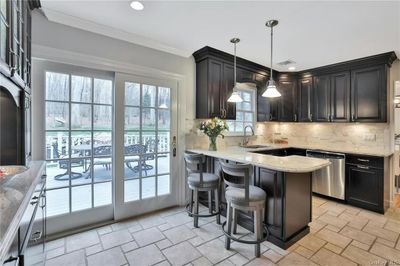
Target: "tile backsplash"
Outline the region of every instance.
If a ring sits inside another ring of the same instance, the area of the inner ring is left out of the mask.
[[[387,151],[391,149],[391,142],[390,125],[385,123],[380,124],[352,123],[295,123],[269,122],[267,123],[257,123],[255,128],[256,136],[250,138],[250,143],[257,144],[273,143],[278,139],[283,139],[287,140],[289,145],[304,147],[317,148],[329,150],[334,150],[343,149],[343,151],[365,151],[367,152],[372,150]],[[208,138],[198,131],[195,126],[200,122],[195,120],[192,128],[186,136],[186,148],[208,148]],[[219,138],[217,144],[219,148],[237,145],[242,139],[242,137],[231,137],[229,136],[224,139]]]

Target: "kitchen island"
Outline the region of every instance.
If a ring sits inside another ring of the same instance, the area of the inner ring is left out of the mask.
[[[328,166],[330,162],[326,160],[296,155],[278,156],[255,153],[258,149],[253,150],[236,147],[218,151],[210,151],[202,149],[190,149],[189,152],[207,155],[207,171],[220,174],[219,160],[221,159],[234,163],[246,163],[254,166],[253,185],[260,187],[266,191],[267,196],[264,222],[270,233],[268,240],[281,248],[286,249],[296,242],[309,232],[309,224],[312,218],[312,202],[312,172],[321,168]],[[252,214],[241,212],[238,215],[238,223],[249,230],[253,230]],[[224,202],[224,188],[223,186],[222,204],[223,216],[226,210]]]

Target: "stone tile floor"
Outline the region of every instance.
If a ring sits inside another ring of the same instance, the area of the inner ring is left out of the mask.
[[[46,265],[91,265],[99,266],[126,265],[276,265],[382,265],[400,264],[400,220],[323,199],[313,196],[313,221],[310,225],[311,233],[299,241],[288,250],[283,250],[267,241],[262,244],[262,255],[259,259],[254,257],[254,246],[237,243],[233,243],[230,251],[224,249],[224,238],[220,227],[215,222],[215,217],[200,219],[200,228],[193,228],[192,218],[188,217],[183,208],[178,207],[106,226],[52,241],[47,244]],[[252,236],[247,230],[239,227],[237,232],[247,238]],[[207,211],[203,206],[202,211]]]

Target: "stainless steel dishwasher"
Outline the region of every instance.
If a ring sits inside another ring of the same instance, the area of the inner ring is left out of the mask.
[[[339,199],[344,200],[345,198],[345,154],[329,152],[317,150],[307,150],[307,157],[311,157],[325,159],[331,162],[331,165],[328,166],[315,171],[312,174],[312,191],[316,193]]]

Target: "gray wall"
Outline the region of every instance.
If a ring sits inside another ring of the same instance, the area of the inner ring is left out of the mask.
[[[32,41],[33,43],[32,54],[34,58],[33,63],[32,88],[32,97],[33,103],[32,107],[33,117],[33,159],[44,159],[44,116],[43,64],[42,59],[53,60],[50,56],[43,55],[43,48],[56,49],[68,52],[77,53],[106,60],[111,60],[126,65],[134,65],[142,67],[155,69],[160,71],[177,74],[183,77],[185,81],[179,86],[180,94],[180,101],[184,108],[183,112],[179,112],[180,117],[178,121],[193,121],[195,110],[194,98],[195,84],[195,65],[193,57],[185,58],[153,49],[104,36],[64,25],[48,21],[41,13],[34,11],[32,15]],[[191,128],[191,125],[186,126],[181,127],[184,132]],[[117,71],[111,65],[108,69],[102,70]]]

